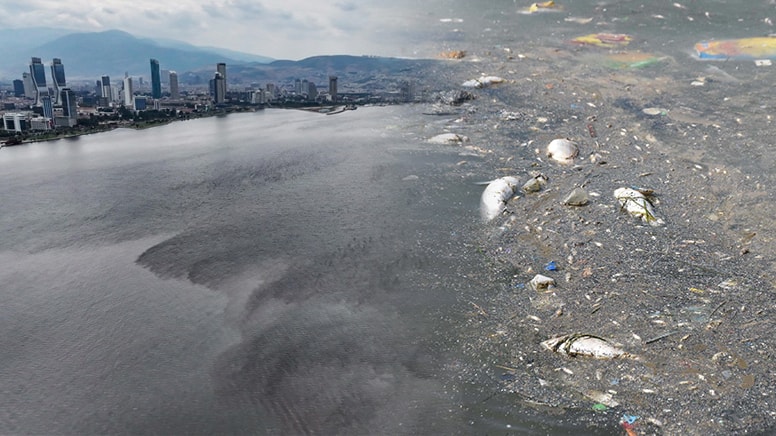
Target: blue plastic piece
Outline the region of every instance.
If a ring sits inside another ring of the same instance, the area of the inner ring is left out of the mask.
[[[632,425],[633,423],[634,425],[635,421],[639,419],[639,416],[624,414],[621,421]]]
[[[548,271],[553,271],[557,270],[557,265],[555,261],[551,261],[543,268]]]

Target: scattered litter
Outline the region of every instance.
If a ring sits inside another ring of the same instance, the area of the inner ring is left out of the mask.
[[[655,215],[652,205],[643,193],[637,190],[629,188],[619,188],[614,191],[615,197],[623,208],[632,216],[641,218],[642,221],[652,226],[661,226],[665,224],[663,220]]]
[[[574,333],[553,338],[544,341],[540,344],[545,348],[551,351],[572,356],[584,356],[602,359],[625,358],[636,358],[636,356],[628,353],[604,339],[593,335],[587,334]]]
[[[579,147],[573,142],[564,138],[559,138],[551,141],[547,147],[547,156],[561,163],[567,164],[573,162],[573,160],[579,153]]]
[[[529,286],[536,291],[545,291],[556,284],[555,280],[549,277],[538,274],[529,282]]]
[[[770,66],[772,65],[772,61],[769,59],[758,59],[754,61],[756,66]]]
[[[597,33],[577,37],[572,39],[571,42],[575,44],[586,45],[590,45],[609,48],[628,45],[632,39],[632,37],[626,34]]]
[[[597,403],[592,406],[592,408],[593,410],[598,411],[605,411],[609,408],[607,406],[601,403]]]
[[[505,82],[506,80],[500,77],[496,76],[484,76],[476,79],[472,79],[467,81],[462,84],[463,87],[476,88],[486,88],[494,84],[499,84]]]
[[[408,175],[401,180],[404,181],[414,181],[419,179],[420,178],[416,175]]]
[[[657,64],[666,58],[652,54],[641,52],[621,52],[619,53],[608,54],[606,57],[606,66],[610,68],[623,69],[633,69],[642,68]]]
[[[579,24],[587,24],[593,21],[592,17],[587,18],[583,17],[567,17],[563,19],[565,20],[563,21],[570,22],[571,22]]]
[[[466,51],[460,50],[452,50],[448,51],[440,52],[439,57],[445,59],[463,59],[466,55]]]
[[[619,402],[614,399],[612,394],[595,390],[588,390],[583,392],[583,395],[599,404],[609,407],[615,407],[619,406]]]
[[[514,196],[519,185],[519,181],[516,177],[507,176],[491,181],[481,195],[480,208],[481,216],[484,221],[489,221],[502,213],[506,207],[506,203]]]
[[[750,38],[720,40],[702,41],[695,44],[695,49],[700,60],[744,60],[767,59],[776,59],[776,37],[754,37]]]
[[[574,206],[582,206],[586,205],[589,201],[589,197],[587,192],[583,188],[577,187],[570,192],[564,199],[562,203],[565,205]]]
[[[518,12],[525,14],[531,14],[539,12],[546,12],[559,11],[563,9],[560,6],[556,5],[554,1],[545,1],[531,4],[530,6]]]
[[[468,142],[469,138],[466,136],[454,133],[443,133],[445,134],[440,134],[428,139],[426,142],[436,144],[460,144],[464,142]]]
[[[547,181],[547,177],[542,174],[538,174],[531,178],[522,186],[522,190],[527,193],[540,191]]]
[[[667,114],[667,110],[663,108],[651,107],[642,109],[643,113],[650,116],[665,115]]]
[[[547,271],[556,271],[557,269],[557,265],[555,261],[551,261],[543,268]]]

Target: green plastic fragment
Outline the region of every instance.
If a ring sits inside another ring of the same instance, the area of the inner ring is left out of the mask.
[[[592,408],[593,410],[598,411],[605,411],[609,408],[607,406],[601,403],[597,403],[592,406]]]

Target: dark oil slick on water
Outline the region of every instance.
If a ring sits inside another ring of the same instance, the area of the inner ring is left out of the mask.
[[[143,131],[124,131],[0,150],[0,278],[3,304],[0,308],[0,433],[331,434],[626,434],[767,434],[772,431],[775,346],[771,333],[774,273],[772,93],[776,70],[746,62],[702,62],[692,57],[692,44],[703,39],[759,36],[770,32],[771,2],[567,2],[560,11],[521,15],[528,4],[431,1],[414,7],[407,38],[415,56],[435,56],[446,50],[466,50],[463,60],[445,60],[444,72],[428,80],[454,92],[466,81],[486,74],[502,77],[506,82],[471,92],[476,98],[462,105],[365,108],[334,116],[275,110],[179,123]],[[478,210],[481,182],[508,175],[527,180],[538,171],[548,178],[543,190],[510,200],[504,214],[482,224]],[[546,339],[573,332],[605,337],[639,359],[596,360],[553,353],[539,346]],[[664,227],[645,226],[621,210],[612,192],[623,185],[650,188]],[[617,49],[571,45],[569,39],[594,32],[629,33],[631,45]],[[578,142],[581,153],[572,165],[560,165],[545,158],[546,143],[562,136]],[[642,68],[614,68],[606,62],[613,50],[653,53],[660,61]],[[553,277],[558,285],[549,292],[535,292],[525,285],[537,272]],[[562,205],[563,197],[575,187],[586,189],[591,201],[581,208]],[[470,138],[461,145],[431,145],[424,140],[446,131]],[[558,270],[543,269],[552,260]]]

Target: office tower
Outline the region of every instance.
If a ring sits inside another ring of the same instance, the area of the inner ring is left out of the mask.
[[[22,80],[24,84],[24,94],[26,98],[35,99],[35,90],[31,75],[32,74],[24,72],[22,76]]]
[[[60,90],[66,87],[66,83],[64,67],[60,58],[54,58],[51,65],[51,70],[52,80],[54,92],[54,105],[61,105],[60,97],[61,97]]]
[[[178,74],[174,71],[170,71],[169,76],[170,90],[171,98],[176,100],[180,98],[178,82]]]
[[[105,75],[101,77],[100,86],[100,95],[105,102],[108,103],[113,101],[112,91],[110,83],[110,80],[109,76]]]
[[[25,95],[24,83],[22,80],[16,79],[14,81],[13,79],[14,96],[17,97],[21,97]]]
[[[161,76],[161,82],[162,86],[169,85],[169,76],[171,71],[167,69],[161,69],[160,78]]]
[[[308,82],[308,91],[307,89],[308,100],[316,100],[318,95],[317,88],[314,82]]]
[[[77,112],[76,97],[73,91],[69,88],[63,88],[60,93],[60,99],[63,111],[63,115],[68,118],[72,119],[77,118]]]
[[[299,79],[295,79],[294,86],[294,93],[297,95],[301,95],[302,91],[302,87],[301,80]]]
[[[219,72],[216,72],[213,80],[212,81],[213,85],[212,88],[214,92],[214,102],[217,104],[221,104],[225,102],[225,86],[224,84],[225,80]]]
[[[220,73],[223,80],[223,93],[225,96],[228,90],[227,83],[226,63],[218,63],[217,66],[217,72]]]
[[[35,105],[38,106],[42,104],[42,97],[48,94],[48,88],[46,82],[45,68],[41,61],[41,59],[37,57],[32,57],[30,65],[30,73],[35,91]]]
[[[54,116],[53,107],[53,101],[50,95],[46,94],[41,96],[41,103],[43,107],[43,117],[53,120]]]
[[[329,76],[329,92],[332,103],[337,101],[337,76]]]
[[[123,98],[124,106],[130,109],[134,109],[134,94],[132,78],[125,74],[125,78],[123,80]]]
[[[158,99],[162,97],[161,82],[159,61],[155,59],[150,59],[151,74],[152,90],[152,96],[154,99]]]

